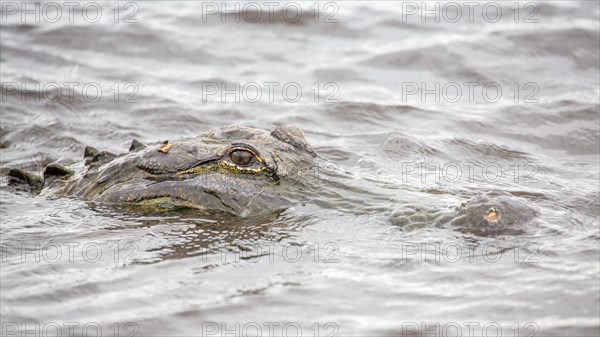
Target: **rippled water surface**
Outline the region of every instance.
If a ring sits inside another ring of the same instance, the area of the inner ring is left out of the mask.
[[[285,124],[300,126],[318,154],[337,172],[317,178],[322,188],[307,202],[267,216],[245,218],[201,215],[191,211],[138,212],[94,204],[78,199],[34,195],[8,186],[4,168],[1,193],[1,310],[3,335],[17,334],[40,323],[36,335],[68,334],[68,322],[75,322],[74,335],[93,335],[99,326],[103,336],[133,333],[137,336],[260,335],[351,336],[480,335],[527,336],[596,336],[600,333],[599,134],[600,55],[599,6],[597,1],[495,2],[482,15],[483,2],[474,8],[471,21],[467,5],[448,7],[440,3],[440,20],[419,17],[420,3],[382,2],[293,3],[283,12],[281,2],[270,17],[266,3],[229,5],[193,2],[97,2],[95,7],[74,6],[70,23],[68,7],[58,2],[62,17],[54,21],[56,7],[41,6],[40,23],[32,15],[21,17],[24,4],[3,1],[0,58],[2,87],[0,164],[40,173],[43,166],[54,161],[81,160],[85,145],[118,153],[126,152],[133,137],[148,144],[198,134],[229,123],[266,129]],[[463,201],[483,196],[502,195],[538,216],[518,219],[509,230],[489,231],[461,226],[456,210]],[[492,13],[500,8],[503,15],[496,20]],[[297,18],[296,5],[304,9]]]

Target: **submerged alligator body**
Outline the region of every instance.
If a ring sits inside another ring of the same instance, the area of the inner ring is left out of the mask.
[[[144,206],[153,208],[170,209],[182,207],[193,208],[206,213],[222,212],[245,217],[277,211],[305,201],[308,197],[325,199],[329,190],[327,184],[339,187],[345,184],[315,178],[315,172],[321,165],[320,159],[306,140],[302,131],[294,126],[280,126],[271,131],[235,126],[230,126],[211,130],[197,137],[180,139],[147,146],[136,140],[132,142],[128,153],[117,155],[87,147],[84,152],[84,160],[77,169],[70,170],[58,164],[51,164],[46,167],[42,179],[23,170],[11,169],[8,174],[13,183],[26,184],[32,190],[48,196],[75,196],[90,201],[107,204]],[[521,201],[515,199],[509,194],[488,193],[476,197],[457,208],[450,223],[460,227],[499,228],[527,222],[536,216],[537,212]],[[338,197],[358,190],[348,185],[332,193]]]

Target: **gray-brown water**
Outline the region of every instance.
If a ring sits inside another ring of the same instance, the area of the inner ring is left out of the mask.
[[[498,2],[440,3],[438,15],[421,16],[419,11],[436,7],[434,2],[335,2],[253,3],[187,2],[146,2],[32,3],[2,1],[0,72],[2,84],[1,165],[38,171],[52,161],[81,158],[84,146],[124,153],[134,137],[148,143],[188,136],[231,123],[269,129],[287,123],[302,128],[313,147],[334,168],[347,175],[339,189],[268,218],[212,218],[189,211],[143,214],[96,205],[72,198],[54,199],[13,190],[3,176],[1,194],[1,305],[2,335],[58,335],[113,336],[285,335],[322,336],[436,335],[509,336],[596,336],[600,333],[599,132],[600,59],[599,6],[597,1]],[[541,214],[513,231],[490,234],[463,230],[437,216],[465,200],[491,191],[510,194]]]

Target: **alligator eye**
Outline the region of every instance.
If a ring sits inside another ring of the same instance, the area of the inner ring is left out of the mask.
[[[255,157],[254,154],[248,151],[244,150],[235,150],[230,153],[230,157],[233,163],[240,166],[246,166],[250,164],[254,161]]]

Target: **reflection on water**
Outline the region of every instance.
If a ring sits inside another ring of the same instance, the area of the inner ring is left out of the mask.
[[[461,3],[462,17],[451,23],[459,8],[440,4],[441,20],[421,19],[419,3],[372,2],[306,3],[296,22],[279,9],[254,21],[258,8],[229,7],[222,17],[217,3],[175,2],[99,3],[101,17],[95,22],[81,6],[73,8],[74,22],[70,23],[65,6],[61,20],[49,22],[53,7],[36,22],[21,16],[21,3],[2,3],[0,159],[3,175],[0,193],[2,260],[0,309],[3,334],[20,333],[22,323],[58,324],[66,336],[66,322],[78,322],[74,335],[85,335],[84,326],[101,326],[103,334],[154,336],[224,335],[227,330],[240,335],[271,331],[293,335],[299,327],[303,335],[453,335],[468,335],[470,321],[475,335],[492,335],[497,326],[503,335],[590,336],[600,333],[599,197],[599,86],[600,50],[597,1],[488,4],[504,14],[496,21],[482,15],[483,3],[474,7],[472,22],[467,19],[468,6]],[[188,210],[153,211],[95,205],[78,199],[37,196],[7,186],[7,167],[19,167],[40,174],[47,163],[81,160],[85,145],[122,154],[134,138],[147,143],[192,136],[229,123],[267,129],[286,124],[299,126],[324,162],[336,168],[317,178],[301,204],[260,217],[208,216]],[[494,215],[484,218],[492,205],[500,208],[502,227],[480,226],[484,220],[494,224]]]

